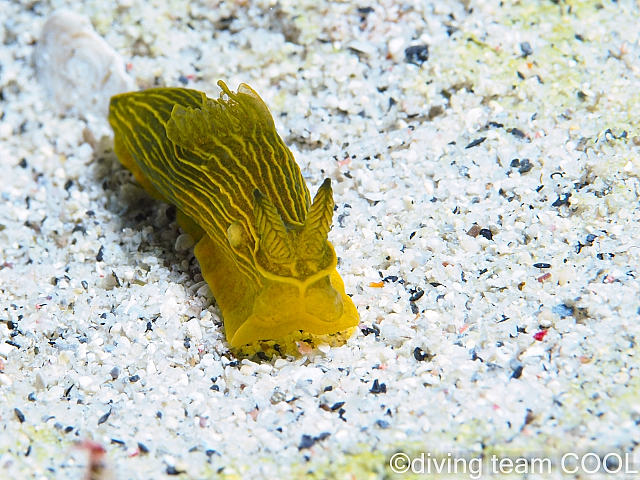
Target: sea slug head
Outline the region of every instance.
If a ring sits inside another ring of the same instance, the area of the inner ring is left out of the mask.
[[[253,314],[235,334],[231,344],[242,344],[256,336],[269,334],[267,338],[275,338],[297,330],[302,330],[315,334],[335,333],[357,324],[358,316],[351,300],[346,294],[342,280],[336,270],[337,260],[335,250],[328,240],[328,234],[331,227],[334,204],[330,180],[326,179],[318,191],[303,224],[293,225],[286,224],[271,201],[258,190],[254,190],[254,207],[255,227],[258,239],[254,253],[254,263],[264,279],[264,286],[254,302]]]

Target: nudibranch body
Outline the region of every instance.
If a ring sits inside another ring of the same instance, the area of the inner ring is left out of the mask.
[[[179,224],[196,239],[195,254],[223,316],[227,338],[233,347],[261,340],[277,338],[298,330],[316,334],[335,333],[358,324],[359,315],[336,269],[337,256],[328,238],[334,205],[330,180],[326,178],[311,204],[309,191],[291,152],[278,135],[270,112],[260,97],[247,85],[241,83],[236,94],[220,81],[223,92],[217,101],[198,91],[175,88],[160,88],[118,95],[111,98],[109,120],[115,132],[115,152],[122,163],[152,196],[177,206]]]

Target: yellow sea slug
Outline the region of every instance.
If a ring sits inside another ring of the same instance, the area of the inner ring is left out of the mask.
[[[327,241],[334,205],[330,179],[324,181],[311,204],[309,191],[291,152],[279,136],[268,108],[255,91],[243,83],[235,94],[220,80],[222,92],[217,101],[198,91],[176,88],[161,88],[117,95],[111,98],[109,120],[115,134],[115,152],[122,163],[152,196],[177,206],[180,226],[196,239],[195,254],[223,316],[227,339],[235,347],[261,340],[277,338],[298,330],[316,334],[335,333],[358,324],[359,315],[336,269],[337,259],[333,246]]]

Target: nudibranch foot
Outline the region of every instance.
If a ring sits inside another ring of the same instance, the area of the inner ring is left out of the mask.
[[[199,242],[206,234],[203,228],[199,225],[192,219],[185,214],[182,210],[178,209],[177,212],[176,218],[181,228],[187,233],[192,236],[195,242]]]

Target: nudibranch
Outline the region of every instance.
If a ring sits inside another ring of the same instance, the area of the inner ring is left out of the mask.
[[[199,91],[177,88],[160,88],[115,95],[110,102],[109,121],[115,133],[115,153],[121,162],[153,197],[176,206],[179,225],[197,241],[194,251],[206,280],[221,311],[228,341],[233,347],[284,336],[300,329],[313,334],[336,333],[358,324],[359,316],[338,272],[336,252],[328,239],[334,206],[331,182],[327,178],[319,188],[313,201],[292,153],[277,133],[273,119],[266,105],[256,92],[244,83],[235,93],[219,80],[220,99],[211,99]]]

